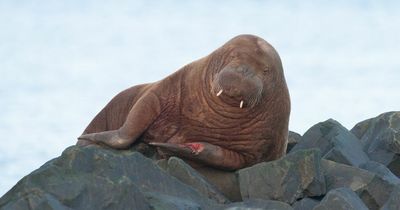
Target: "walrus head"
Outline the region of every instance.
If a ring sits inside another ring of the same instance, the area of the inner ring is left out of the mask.
[[[224,54],[224,63],[218,71],[216,71],[211,84],[212,92],[216,96],[221,98],[221,100],[230,105],[242,108],[245,107],[253,107],[260,103],[265,96],[268,95],[267,91],[276,86],[275,81],[282,81],[280,80],[276,80],[282,70],[281,62],[277,53],[266,41],[258,37],[251,35],[242,35],[232,39],[216,52]]]

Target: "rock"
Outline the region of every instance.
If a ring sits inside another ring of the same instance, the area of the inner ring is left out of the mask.
[[[29,193],[25,194],[27,195],[22,195],[12,202],[5,203],[1,203],[0,205],[0,209],[5,210],[29,209],[40,210],[48,209],[51,210],[74,210],[59,202],[55,197],[40,190],[36,190]]]
[[[150,160],[146,158],[138,152],[110,150],[92,146],[82,148],[73,146],[66,149],[61,156],[47,163],[21,180],[8,192],[0,200],[0,209],[40,209],[44,206],[48,209],[94,209],[154,209],[153,201],[163,201],[163,196],[157,198],[153,197],[149,200],[145,193],[153,193],[152,195],[165,195],[171,197],[175,197],[184,203],[189,202],[206,209],[215,204],[213,200],[208,199],[189,186],[169,175]]]
[[[317,205],[321,202],[320,201],[313,199],[309,198],[305,198],[295,202],[292,206],[294,209],[295,210],[311,210]]]
[[[368,209],[359,197],[351,189],[347,188],[339,188],[329,191],[327,194],[321,202],[313,209],[316,210],[368,210]]]
[[[383,206],[388,200],[392,192],[395,188],[400,187],[399,185],[388,181],[381,178],[380,176],[376,175],[367,185],[357,191],[360,197],[367,206],[371,209],[377,209]]]
[[[400,209],[400,141],[399,137],[400,123],[400,112],[389,112],[359,123],[350,132],[336,121],[328,120],[313,126],[302,136],[294,132],[289,132],[288,154],[279,160],[261,163],[233,172],[198,165],[194,168],[175,156],[167,160],[156,161],[159,157],[154,148],[139,142],[129,150],[117,150],[107,149],[92,145],[84,148],[73,146],[65,150],[61,156],[50,161],[22,179],[0,199],[0,209],[9,210],[30,209],[45,210],[116,209],[165,210],[182,209],[195,210],[208,209],[212,210],[229,209],[317,209],[376,209],[387,210]]]
[[[320,161],[321,158],[319,150],[311,149],[291,153],[283,158],[275,161],[260,163],[248,168],[238,170],[240,191],[243,199],[252,199],[279,200],[291,204],[295,202],[296,200],[305,196],[318,196],[324,194],[326,190],[325,180],[321,170]]]
[[[189,165],[182,160],[176,157],[172,157],[165,161],[158,161],[158,165],[165,170],[171,175],[175,177],[182,182],[194,188],[204,196],[210,199],[213,199],[220,203],[228,203],[229,201],[215,186],[211,184],[200,174]]]
[[[277,201],[270,200],[254,199],[249,199],[251,200],[246,200],[242,202],[239,202],[226,205],[222,208],[220,209],[229,210],[293,210],[293,208],[289,205],[285,203]]]
[[[359,190],[368,185],[372,181],[375,176],[373,173],[365,170],[343,164],[337,163],[333,161],[327,160],[321,160],[321,164],[326,183],[327,191],[337,188],[343,187],[347,187],[355,191]]]
[[[138,187],[125,177],[121,177],[119,180],[111,181],[104,177],[80,173],[54,166],[54,161],[40,168],[21,180],[18,184],[1,199],[0,204],[0,209],[42,209],[44,204],[49,209],[61,209],[65,208],[78,209],[106,209],[112,207],[116,209],[132,208],[143,209],[150,209],[141,192],[139,192]]]
[[[360,166],[360,168],[364,169],[376,174],[376,175],[381,177],[384,180],[393,184],[400,184],[400,179],[395,175],[384,165],[380,163],[374,161],[370,161]]]
[[[391,171],[394,174],[398,177],[400,177],[400,155],[394,155],[387,165],[387,166]]]
[[[235,171],[228,171],[216,169],[209,167],[199,167],[195,169],[201,174],[212,184],[217,187],[217,189],[221,192],[231,201],[235,202],[242,201],[242,198],[240,192],[238,177]]]
[[[358,166],[368,161],[369,159],[365,152],[363,150],[362,146],[356,136],[355,136],[335,120],[331,119],[317,124],[311,127],[302,137],[300,141],[291,151],[292,152],[298,151],[304,149],[317,148],[321,150],[321,154],[323,158],[337,162],[355,166]]]
[[[152,208],[150,209],[155,210],[175,210],[179,209],[188,210],[200,210],[201,206],[198,204],[194,202],[189,200],[183,199],[179,197],[170,196],[165,194],[154,193],[148,192],[149,193],[145,193],[145,198],[146,196],[147,201],[151,206]],[[128,208],[126,209],[130,209],[132,208]]]
[[[399,156],[400,152],[400,112],[388,112],[380,115],[374,118],[369,119],[361,122],[356,125],[350,131],[360,139],[364,146],[364,151],[369,155],[370,159],[383,164],[393,171],[398,177],[400,174],[400,160]]]
[[[392,192],[391,195],[384,205],[379,209],[381,210],[399,210],[400,208],[400,188],[396,187]]]
[[[388,112],[380,115],[374,118],[369,119],[361,122],[356,125],[351,131],[353,133],[363,142],[367,149],[368,153],[376,151],[379,149],[387,150],[400,155],[400,112]]]
[[[369,209],[379,209],[379,207],[383,206],[389,197],[392,190],[398,186],[396,179],[392,179],[386,174],[382,175],[382,171],[373,172],[358,168],[342,164],[327,160],[322,160],[321,163],[325,177],[326,181],[327,191],[342,187],[346,187],[357,193],[362,200]]]
[[[295,132],[291,131],[289,131],[288,140],[287,148],[286,153],[289,153],[292,148],[300,141],[301,137],[301,135]]]

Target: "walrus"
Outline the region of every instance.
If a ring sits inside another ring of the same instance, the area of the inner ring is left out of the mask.
[[[171,75],[157,82],[134,86],[118,94],[97,114],[78,139],[77,145],[102,144],[117,149],[127,149],[135,142],[140,141],[156,147],[161,153],[177,156],[194,163],[225,170],[237,170],[264,161],[269,161],[277,159],[284,155],[287,147],[288,129],[290,110],[290,99],[280,58],[275,49],[267,42],[261,38],[253,35],[238,35],[210,54],[183,67]]]

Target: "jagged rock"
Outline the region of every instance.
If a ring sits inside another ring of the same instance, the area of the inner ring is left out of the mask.
[[[356,125],[351,131],[353,133],[363,142],[365,146],[368,153],[373,153],[380,149],[387,150],[400,155],[400,112],[388,112],[380,115],[374,118],[369,119],[361,122]]]
[[[321,202],[320,201],[313,199],[309,198],[305,198],[295,202],[292,206],[294,209],[295,210],[311,210],[317,205]]]
[[[391,195],[384,205],[379,209],[381,210],[399,210],[400,208],[400,188],[398,187],[397,187],[392,191]]]
[[[215,200],[220,203],[228,203],[229,201],[215,186],[211,184],[200,174],[189,165],[182,160],[176,157],[172,157],[167,160],[158,161],[158,165],[166,171],[171,175],[175,177],[182,182],[194,188],[204,196]]]
[[[48,162],[40,168],[24,178],[0,199],[0,209],[42,209],[43,205],[51,209],[60,209],[64,208],[81,209],[154,209],[153,201],[164,201],[163,197],[157,198],[153,196],[150,201],[145,193],[152,193],[158,195],[162,194],[178,198],[182,201],[193,203],[206,209],[216,203],[202,196],[194,189],[169,175],[150,160],[146,158],[138,152],[109,150],[93,146],[82,148],[73,146],[66,149],[60,157]]]
[[[199,204],[189,200],[178,197],[171,196],[154,192],[146,192],[145,195],[147,201],[151,206],[151,210],[181,210],[179,209],[186,210],[201,210],[201,206]],[[128,208],[126,209],[130,209],[132,208]],[[139,207],[138,210],[140,210]]]
[[[400,121],[400,112],[389,112],[359,123],[350,132],[333,119],[318,124],[309,129],[302,137],[294,132],[289,133],[288,155],[278,160],[259,164],[233,172],[199,166],[194,169],[180,159],[175,157],[156,163],[152,161],[159,158],[154,148],[142,143],[135,144],[131,150],[111,150],[92,145],[84,148],[74,146],[65,150],[61,156],[48,162],[41,167],[22,179],[0,199],[0,210],[36,209],[40,210],[111,209],[169,210],[176,209],[200,210],[205,209],[215,210],[226,209],[314,209],[364,209],[368,208],[386,210],[400,209],[400,179],[395,175],[400,176],[400,143],[399,139]],[[229,200],[237,203],[226,204]],[[326,191],[330,192],[323,198]],[[139,150],[142,154],[132,150]]]
[[[384,165],[380,163],[374,161],[370,161],[366,163],[361,165],[360,168],[364,169],[376,174],[376,175],[381,177],[384,180],[393,184],[400,184],[400,179],[395,175]]]
[[[337,163],[333,161],[321,159],[321,164],[326,183],[327,191],[329,191],[336,188],[345,187],[351,188],[354,191],[361,189],[366,186],[372,181],[375,176],[372,172],[367,171],[363,169],[358,168],[343,164]]]
[[[368,210],[368,209],[359,197],[351,189],[347,188],[339,188],[329,191],[327,194],[321,202],[313,209],[316,210]]]
[[[394,174],[398,177],[400,177],[400,155],[394,155],[389,164],[387,164],[387,166],[391,171]]]
[[[55,197],[42,191],[38,189],[37,190],[33,190],[24,194],[21,194],[21,196],[16,198],[11,202],[6,203],[2,202],[0,204],[0,209],[3,210],[16,210],[20,209],[45,210],[74,210],[59,202]],[[146,208],[143,209],[146,210]]]
[[[335,188],[345,187],[349,188],[358,194],[362,200],[369,209],[379,209],[379,207],[383,206],[389,197],[393,189],[398,186],[396,179],[392,179],[388,178],[387,174],[383,177],[381,172],[376,173],[375,171],[373,172],[358,168],[346,165],[327,160],[322,160],[321,163],[326,180],[326,185],[328,190],[337,189]]]
[[[301,139],[301,135],[295,132],[291,131],[289,131],[288,140],[287,148],[286,153],[290,152],[290,151]]]
[[[293,208],[289,205],[285,203],[277,201],[270,200],[254,199],[250,199],[242,202],[239,202],[226,205],[222,208],[220,209],[229,210],[293,210]]]
[[[243,199],[249,199],[258,198],[268,200],[277,200],[292,204],[298,199],[306,195],[309,196],[318,196],[324,194],[326,190],[325,180],[321,170],[320,161],[321,158],[319,150],[313,149],[309,150],[304,150],[289,154],[283,158],[275,161],[260,163],[248,168],[242,169],[238,171],[240,188],[241,194]]]
[[[380,176],[376,175],[367,185],[357,191],[360,197],[368,207],[368,208],[373,209],[378,209],[378,208],[383,206],[388,200],[392,192],[396,187],[400,187],[399,185],[389,181],[382,179]]]
[[[387,112],[373,118],[360,122],[350,131],[354,134],[360,139],[364,146],[364,150],[369,156],[373,160],[388,166],[389,169],[398,176],[400,176],[400,160],[399,156],[400,152],[400,112]]]
[[[355,166],[358,166],[370,160],[363,150],[362,146],[357,138],[350,132],[339,123],[332,119],[317,124],[311,127],[302,137],[300,141],[291,151],[292,152],[298,151],[303,149],[316,148],[321,149],[321,154],[323,158],[337,162]]]
[[[200,167],[195,169],[201,174],[212,184],[217,187],[217,189],[223,193],[229,200],[235,202],[242,201],[242,198],[240,192],[238,177],[235,171],[228,171],[216,169],[209,167]]]

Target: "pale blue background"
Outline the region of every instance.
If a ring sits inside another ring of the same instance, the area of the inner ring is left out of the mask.
[[[159,80],[186,64],[207,54],[238,34],[247,33],[259,35],[275,46],[282,58],[292,99],[292,111],[290,129],[302,134],[313,124],[331,118],[336,119],[349,129],[356,123],[384,112],[400,109],[400,5],[395,1],[187,1],[102,1],[98,0],[88,1],[78,0],[60,1],[52,0],[32,1],[14,0],[0,1],[0,196],[13,186],[18,180],[50,159],[60,155],[64,148],[75,143],[76,138],[99,110],[118,92],[132,85]]]

